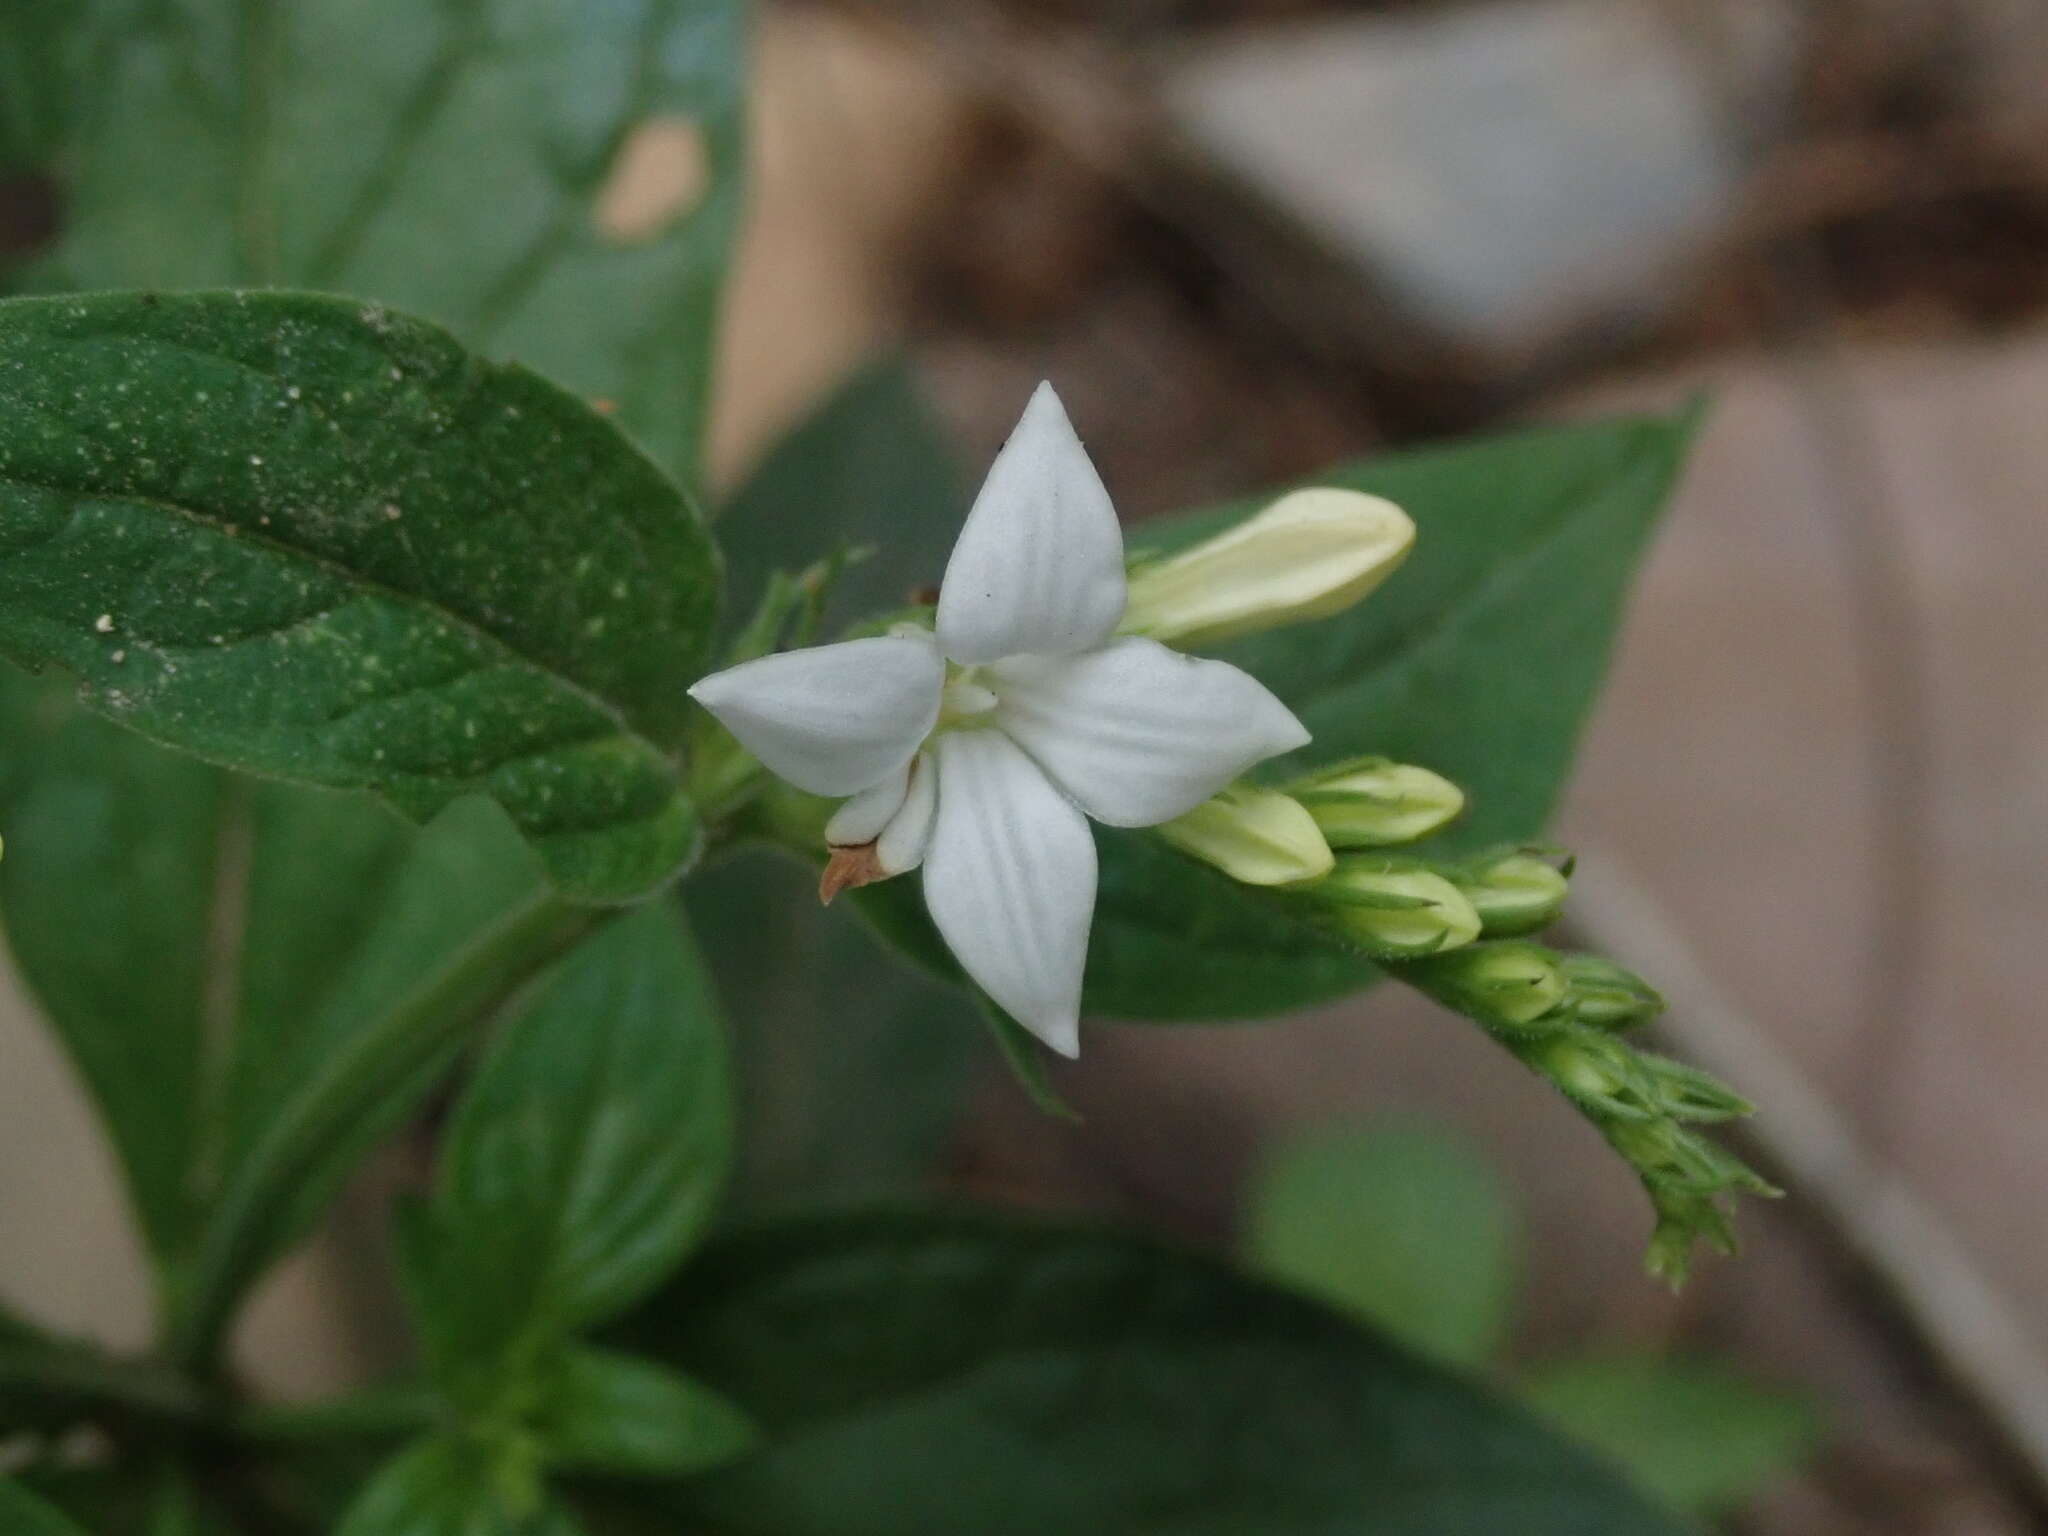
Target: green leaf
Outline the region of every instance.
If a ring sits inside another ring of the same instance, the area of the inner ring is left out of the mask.
[[[198,1146],[208,1003],[205,971],[217,879],[216,850],[228,800],[224,776],[203,763],[173,756],[73,709],[61,692],[11,673],[0,674],[0,817],[8,844],[0,865],[0,902],[15,963],[45,1010],[100,1108],[127,1177],[132,1202],[152,1250],[168,1256],[186,1241],[198,1210],[193,1175]]]
[[[495,798],[542,854],[565,893],[595,901],[630,899],[664,882],[694,854],[700,831],[669,756],[686,716],[682,685],[702,667],[716,610],[716,554],[685,500],[608,424],[530,372],[481,362],[433,327],[369,306],[304,295],[141,295],[0,302],[0,648],[32,668],[55,662],[78,676],[87,705],[146,736],[240,769],[327,786],[371,790],[417,821],[468,792]]]
[[[671,1478],[691,1476],[752,1450],[758,1436],[748,1418],[720,1395],[653,1362],[606,1351],[578,1349],[568,1353],[542,1412],[540,1432],[549,1464],[562,1470],[630,1477]]]
[[[85,1530],[12,1480],[0,1480],[0,1527],[11,1536],[87,1536]]]
[[[321,1020],[315,1045],[283,1056],[289,1089],[270,1103],[243,1154],[223,1175],[194,1251],[171,1294],[172,1349],[179,1359],[201,1369],[211,1362],[236,1305],[268,1263],[294,1239],[364,1152],[412,1110],[445,1069],[481,1015],[533,971],[544,966],[588,927],[588,909],[571,913],[543,894],[510,895],[529,882],[527,870],[507,868],[499,851],[471,841],[476,825],[464,816],[452,816],[424,836],[412,867],[385,893],[389,906],[348,983],[332,1020]],[[479,876],[472,884],[459,879],[465,867]]]
[[[480,931],[538,893],[540,874],[500,813],[481,800],[459,805],[418,835],[369,802],[272,783],[246,784],[76,710],[59,686],[0,673],[0,811],[9,835],[0,863],[0,899],[14,956],[102,1109],[153,1251],[169,1265],[186,1258],[212,1205],[246,1176],[266,1137],[355,1041]],[[245,1258],[256,1269],[302,1233],[363,1153],[415,1106],[450,1055],[452,1044],[410,1076],[380,1071],[373,1096],[340,1123],[319,1157],[298,1167],[285,1204]],[[210,958],[222,971],[211,984],[200,973]]]
[[[979,1048],[976,1010],[962,993],[908,970],[891,957],[845,905],[823,908],[816,899],[816,867],[769,849],[750,849],[691,876],[683,896],[716,977],[727,1017],[732,1018],[741,1092],[735,1202],[743,1209],[904,1190],[929,1181],[958,1120],[961,1092]]]
[[[62,165],[66,225],[60,243],[22,279],[37,288],[183,287],[280,282],[374,297],[447,323],[471,345],[519,358],[578,392],[619,402],[621,420],[686,480],[694,477],[707,404],[715,309],[742,198],[744,10],[741,0],[621,0],[571,7],[502,0],[430,5],[394,0],[251,6],[240,0],[169,0],[139,10],[124,0],[27,7],[41,23],[7,27],[0,62],[20,64],[0,93],[0,125],[35,108],[27,129],[38,158]],[[625,230],[599,217],[604,188],[628,142],[650,125],[671,144],[674,214]]]
[[[398,1455],[373,1478],[341,1522],[337,1536],[577,1536],[579,1528],[567,1512],[545,1502],[534,1469],[519,1448],[444,1440],[427,1440]]]
[[[1387,584],[1340,617],[1232,642],[1216,652],[1248,670],[1285,699],[1315,736],[1310,746],[1261,770],[1270,781],[1368,751],[1428,767],[1464,788],[1471,810],[1442,840],[1447,851],[1528,840],[1538,834],[1558,795],[1600,681],[1634,567],[1675,480],[1694,422],[1690,415],[1541,428],[1492,439],[1389,455],[1316,478],[1388,497],[1408,509],[1420,529],[1413,556]],[[1370,962],[1291,920],[1273,900],[1138,833],[1101,830],[1101,885],[1088,962],[1086,1005],[1097,1013],[1158,1020],[1262,1017],[1338,997],[1373,980]],[[1254,510],[1251,501],[1203,515],[1146,524],[1133,546],[1164,552],[1189,544]]]
[[[910,1531],[1079,1536],[1239,1536],[1239,1532],[1429,1536],[1512,1530],[1518,1536],[1660,1536],[1680,1530],[1595,1462],[1486,1393],[1294,1296],[1262,1286],[1211,1262],[1124,1237],[1023,1226],[989,1217],[901,1214],[799,1221],[719,1243],[635,1322],[634,1337],[666,1360],[727,1392],[764,1422],[767,1449],[672,1496],[679,1517],[728,1536],[897,1536]]]
[[[1327,1125],[1286,1137],[1266,1156],[1249,1196],[1245,1252],[1250,1262],[1273,1278],[1343,1309],[1425,1355],[1475,1368],[1492,1359],[1506,1335],[1515,1282],[1516,1221],[1504,1189],[1483,1156],[1465,1139],[1426,1122]]]
[[[826,633],[836,621],[857,620],[904,605],[917,585],[937,583],[968,504],[956,459],[902,362],[882,358],[860,369],[780,443],[719,515],[719,535],[727,560],[734,615],[746,614],[773,571],[799,569],[843,546],[869,552],[839,578],[826,614]]]
[[[433,1199],[418,1230],[414,1282],[430,1366],[450,1397],[474,1411],[496,1410],[525,1384],[540,1358],[568,1336],[634,1302],[664,1277],[707,1222],[727,1168],[731,1138],[730,1074],[722,1030],[702,960],[671,909],[658,904],[621,916],[573,953],[530,1006],[503,1028],[465,1090],[443,1148]]]
[[[276,786],[262,786],[253,799],[239,1013],[218,1109],[226,1170],[252,1167],[288,1106],[313,1088],[371,1023],[401,1011],[426,980],[483,934],[541,897],[539,874],[495,807],[475,800],[457,804],[415,837],[362,803]],[[374,1097],[338,1132],[315,1166],[308,1167],[279,1221],[277,1242],[288,1243],[306,1229],[364,1155],[396,1129],[445,1074],[461,1044],[457,1037],[409,1068],[393,1061],[381,1067]]]
[[[1523,1383],[1524,1399],[1561,1429],[1612,1458],[1649,1491],[1674,1506],[1704,1514],[1725,1513],[1814,1454],[1823,1436],[1819,1415],[1807,1397],[1758,1384],[1721,1365],[1624,1355],[1559,1362],[1532,1372]]]

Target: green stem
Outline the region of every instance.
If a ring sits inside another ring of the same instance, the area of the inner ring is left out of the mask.
[[[259,1405],[244,1408],[231,1419],[229,1427],[239,1439],[276,1445],[321,1444],[351,1440],[401,1440],[433,1427],[440,1401],[429,1388],[411,1381],[373,1387],[311,1404]]]
[[[225,1331],[246,1291],[273,1257],[302,1183],[394,1083],[429,1067],[442,1053],[453,1048],[485,1013],[586,934],[605,914],[601,909],[573,908],[544,893],[511,911],[423,982],[406,1001],[330,1056],[319,1074],[298,1091],[222,1192],[200,1235],[194,1259],[171,1305],[168,1347],[171,1358],[203,1379],[216,1373]]]
[[[211,1407],[207,1396],[197,1385],[171,1369],[148,1362],[116,1359],[86,1345],[55,1338],[9,1338],[0,1342],[0,1390],[18,1390],[95,1407],[113,1407],[138,1416],[184,1423],[204,1422]]]

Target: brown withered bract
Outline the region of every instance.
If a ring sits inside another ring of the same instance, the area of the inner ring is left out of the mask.
[[[887,877],[877,856],[876,843],[872,840],[863,844],[833,848],[820,880],[819,895],[822,904],[829,905],[841,891],[865,885]]]

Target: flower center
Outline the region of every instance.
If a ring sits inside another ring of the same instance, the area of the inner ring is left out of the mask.
[[[949,678],[942,692],[940,714],[934,733],[950,729],[984,726],[992,723],[991,716],[998,702],[996,694],[975,680],[976,668],[955,668],[949,663]]]

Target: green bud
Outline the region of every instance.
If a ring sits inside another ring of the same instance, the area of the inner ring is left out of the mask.
[[[1333,872],[1312,888],[1332,925],[1376,958],[1398,960],[1433,955],[1471,943],[1479,935],[1479,920],[1469,901],[1447,879],[1415,863],[1377,856],[1355,855],[1338,861]]]
[[[1177,554],[1137,565],[1130,573],[1123,631],[1187,647],[1335,614],[1364,597],[1401,563],[1412,547],[1416,530],[1408,516],[1390,502],[1354,491],[1320,487],[1288,494],[1255,516]]]
[[[1218,868],[1237,881],[1254,886],[1278,886],[1319,879],[1333,870],[1334,856],[1309,811],[1287,795],[1249,785],[1237,785],[1225,790],[1190,812],[1157,828],[1158,834],[1175,847]]]
[[[1566,876],[1550,864],[1526,851],[1515,849],[1479,857],[1455,871],[1446,871],[1477,909],[1486,936],[1513,936],[1536,931],[1555,921],[1569,890]]]
[[[1638,1059],[1648,1075],[1655,1095],[1664,1111],[1676,1120],[1708,1123],[1746,1117],[1754,1113],[1754,1106],[1706,1072],[1675,1060],[1643,1052]]]
[[[1569,988],[1567,1001],[1573,1015],[1583,1023],[1619,1032],[1656,1018],[1666,1007],[1663,997],[1639,976],[1601,957],[1577,954],[1564,957],[1562,964]]]
[[[1489,1025],[1511,1028],[1527,1027],[1553,1011],[1566,995],[1566,984],[1554,953],[1537,944],[1517,941],[1489,941],[1413,964],[1404,970],[1404,977],[1452,1009]]]
[[[1334,765],[1288,788],[1308,808],[1333,847],[1379,847],[1411,842],[1434,833],[1461,813],[1465,798],[1456,785],[1426,769],[1377,757],[1365,757]]]
[[[1656,1093],[1646,1072],[1629,1048],[1604,1033],[1583,1029],[1562,1032],[1529,1049],[1525,1058],[1552,1080],[1561,1091],[1583,1104],[1597,1103],[1602,1115],[1625,1120],[1651,1121],[1657,1117]]]

